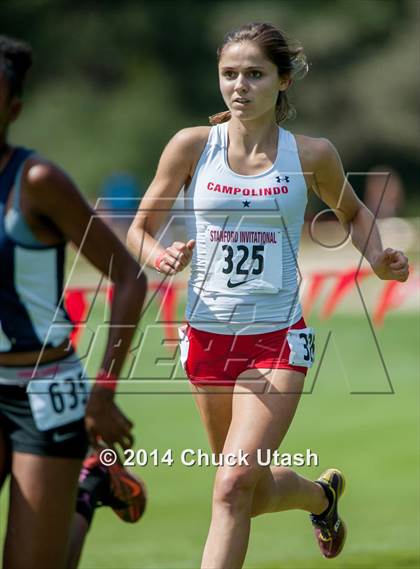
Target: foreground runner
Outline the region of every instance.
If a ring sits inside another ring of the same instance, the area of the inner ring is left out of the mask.
[[[313,190],[336,214],[344,225],[352,224],[352,239],[380,279],[407,280],[408,272],[407,258],[399,250],[384,250],[372,215],[356,196],[346,179],[337,152],[328,140],[294,135],[277,125],[289,116],[290,109],[286,92],[293,78],[304,75],[307,65],[302,48],[289,45],[282,33],[269,24],[249,24],[227,35],[218,55],[220,90],[229,111],[211,117],[212,126],[182,130],[170,141],[161,158],[156,175],[144,198],[128,235],[129,248],[144,262],[169,276],[181,270],[192,260],[187,309],[188,325],[181,348],[186,372],[191,382],[199,410],[214,453],[248,453],[249,466],[219,466],[215,479],[211,525],[202,560],[203,569],[241,568],[246,554],[252,516],[296,508],[310,512],[319,546],[325,557],[336,557],[343,547],[346,531],[337,511],[337,502],[344,489],[344,478],[338,470],[328,469],[314,484],[288,468],[260,466],[257,451],[278,449],[293,419],[307,372],[313,361],[314,334],[305,324],[299,302],[296,261],[308,190]],[[153,239],[183,186],[188,210],[194,213],[187,216],[188,241],[164,249]]]
[[[32,151],[8,144],[7,135],[10,124],[18,117],[22,106],[23,82],[32,62],[31,50],[26,44],[0,36],[0,415],[0,488],[9,473],[11,477],[9,510],[3,561],[6,568],[56,569],[66,566],[71,524],[74,512],[79,472],[88,446],[88,436],[94,445],[99,437],[109,446],[117,443],[126,449],[132,445],[132,424],[113,402],[116,382],[138,321],[146,290],[146,281],[143,274],[138,275],[138,266],[120,242],[101,220],[97,219],[73,183],[64,172]],[[71,241],[106,276],[115,283],[109,336],[97,381],[89,395],[81,364],[69,345],[70,323],[62,305],[65,245]]]

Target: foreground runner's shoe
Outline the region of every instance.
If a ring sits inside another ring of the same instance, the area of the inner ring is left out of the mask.
[[[316,538],[322,554],[327,558],[333,558],[337,556],[343,548],[346,537],[346,528],[344,523],[340,518],[337,511],[338,500],[344,492],[345,486],[345,480],[341,472],[336,469],[329,469],[322,474],[315,482],[323,488],[329,502],[329,506],[325,512],[319,515],[311,514],[310,518],[313,525]]]
[[[98,453],[95,452],[84,460],[79,479],[79,496],[86,501],[86,496],[96,507],[103,506],[110,506],[115,513],[125,522],[132,523],[138,521],[145,511],[146,503],[146,493],[145,484],[138,478],[127,470],[118,462],[112,466],[106,466],[101,463]]]
[[[111,496],[108,504],[119,517],[124,521],[129,523],[133,523],[139,520],[142,516],[146,507],[146,488],[144,482],[130,472],[117,462],[115,465],[108,467],[111,490]]]

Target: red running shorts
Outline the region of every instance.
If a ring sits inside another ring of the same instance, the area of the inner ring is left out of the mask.
[[[287,328],[267,333],[251,335],[230,335],[210,333],[193,328],[189,325],[181,330],[185,337],[181,340],[181,359],[187,376],[192,384],[199,385],[233,386],[240,374],[247,370],[254,369],[288,369],[300,372],[306,375],[308,367],[289,364],[290,348],[287,339],[287,335],[290,330],[306,329],[306,323],[302,317],[298,322]]]

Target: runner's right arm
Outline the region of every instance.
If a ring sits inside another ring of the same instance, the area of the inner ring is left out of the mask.
[[[195,127],[179,131],[169,142],[162,154],[155,177],[141,201],[139,209],[127,235],[127,246],[139,261],[141,265],[145,263],[152,267],[156,267],[156,262],[160,257],[159,269],[166,274],[173,274],[185,268],[190,261],[195,242],[191,241],[187,243],[176,242],[166,249],[162,248],[154,237],[166,219],[182,187],[190,183],[197,163],[206,143],[210,127]]]

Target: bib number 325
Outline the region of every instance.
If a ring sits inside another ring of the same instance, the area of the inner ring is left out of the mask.
[[[309,368],[313,366],[315,351],[315,336],[313,328],[307,327],[309,328],[290,330],[287,335],[287,339],[290,349],[289,364]]]
[[[225,264],[222,270],[223,274],[230,274],[234,272],[238,275],[248,276],[251,270],[251,275],[259,275],[263,273],[264,267],[264,245],[255,245],[251,248],[245,245],[238,245],[237,250],[239,255],[235,255],[234,247],[230,245],[223,245],[222,248],[225,254],[225,259],[224,257]],[[251,267],[245,269],[244,266],[249,259],[251,262]],[[237,260],[236,268],[235,270],[234,256]]]

